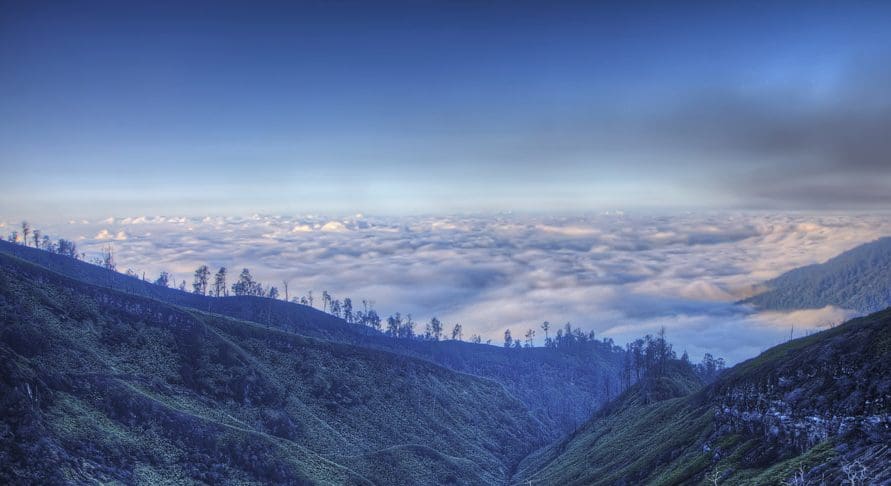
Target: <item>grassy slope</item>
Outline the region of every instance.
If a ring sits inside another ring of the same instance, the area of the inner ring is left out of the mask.
[[[316,339],[87,285],[0,255],[0,377],[3,420],[0,426],[0,478],[7,482],[15,478],[47,483],[100,480],[163,482],[220,481],[361,484],[499,483],[511,467],[542,437],[541,425],[497,383],[456,372],[407,356]]]
[[[721,428],[715,413],[733,391],[744,389],[756,390],[761,400],[771,403],[783,400],[791,416],[813,414],[859,416],[888,415],[891,410],[891,316],[890,310],[852,321],[827,331],[778,346],[731,369],[716,383],[686,396],[647,403],[642,398],[642,390],[636,385],[568,438],[533,453],[522,462],[514,479],[515,484],[625,484],[710,484],[704,476],[719,471],[719,484],[760,485],[781,483],[801,468],[807,470],[839,460],[836,445],[844,443],[843,450],[850,450],[857,443],[888,439],[865,439],[861,435],[835,436],[803,450],[795,450],[767,440],[764,435]],[[668,379],[675,382],[686,378],[676,374]],[[786,389],[778,384],[784,379],[791,383]]]
[[[272,326],[306,336],[376,348],[429,360],[458,371],[488,378],[499,382],[514,396],[521,400],[546,427],[552,438],[571,430],[588,418],[595,409],[608,400],[604,390],[604,380],[618,384],[622,356],[605,349],[579,356],[544,348],[516,351],[494,346],[452,341],[434,342],[394,340],[364,326],[349,323],[313,308],[288,302],[255,297],[211,298],[158,286],[83,262],[27,247],[0,241],[0,254],[5,253],[39,265],[77,280],[169,303]]]

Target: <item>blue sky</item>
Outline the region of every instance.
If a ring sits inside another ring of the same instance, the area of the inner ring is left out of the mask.
[[[891,98],[886,87],[891,78],[891,9],[879,2],[779,2],[759,6],[705,2],[671,6],[621,2],[594,6],[567,2],[293,2],[281,4],[149,2],[21,2],[2,2],[0,35],[0,160],[2,217],[60,218],[144,214],[250,214],[254,212],[380,213],[384,214],[518,211],[579,212],[609,208],[871,209],[888,207]]]

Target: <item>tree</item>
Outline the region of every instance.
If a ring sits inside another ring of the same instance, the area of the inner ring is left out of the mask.
[[[510,329],[506,329],[504,333],[504,346],[505,348],[509,348],[512,346],[513,342]]]
[[[55,253],[55,246],[52,241],[50,237],[48,235],[44,235],[42,240],[41,247],[44,250],[48,251],[52,253]]]
[[[289,288],[288,290],[289,285],[289,281],[285,280],[282,280],[283,288],[284,288],[285,296],[284,300],[289,302]]]
[[[272,286],[268,289],[267,296],[268,298],[273,299],[278,299],[279,295],[279,292],[277,288],[278,287]]]
[[[8,242],[13,243],[17,243],[18,241],[18,232],[16,231],[12,231],[9,235],[7,239]]]
[[[475,334],[471,336],[470,341],[472,343],[477,344],[481,344],[482,340],[481,336],[477,335],[479,334]]]
[[[162,271],[159,276],[154,282],[155,285],[158,285],[164,287],[168,287],[169,285],[169,276],[168,272],[164,271]]]
[[[377,312],[373,309],[370,309],[365,315],[365,319],[368,326],[380,331],[381,327],[381,319]]]
[[[535,330],[530,328],[525,334],[525,346],[529,348],[533,347],[534,343]]]
[[[60,238],[57,245],[57,250],[58,254],[70,257],[76,259],[78,258],[78,254],[75,242]]]
[[[34,228],[33,233],[34,248],[39,248],[40,246],[40,240],[41,234],[40,230]]]
[[[313,295],[312,290],[309,290],[307,293],[307,302],[310,307],[313,307]]]
[[[240,274],[237,282],[232,285],[232,292],[237,296],[258,296],[263,295],[262,285],[259,283],[254,281],[249,269],[244,268]]]
[[[100,260],[100,265],[107,270],[116,271],[116,264],[114,259],[113,248],[110,244],[103,248]]]
[[[461,324],[457,323],[456,323],[452,331],[452,340],[456,340],[461,341],[463,338],[463,330]]]
[[[435,341],[439,341],[441,337],[443,327],[441,322],[438,318],[434,316],[430,320],[427,325],[427,332],[428,338]]]
[[[180,283],[179,287],[178,287],[180,291],[185,292],[186,290],[186,282],[184,278]]]
[[[331,314],[338,318],[342,317],[342,305],[340,300],[336,299],[330,302]]]
[[[354,318],[352,300],[348,297],[344,299],[342,305],[343,319],[348,323],[354,323]]]
[[[546,339],[545,337],[545,346],[548,347],[550,346],[550,339],[548,333],[548,332],[550,328],[550,324],[548,321],[544,321],[541,325],[541,329],[545,332]]]
[[[643,370],[645,362],[643,350],[644,346],[644,341],[640,338],[630,343],[631,359],[632,367],[635,373],[635,379],[639,381],[641,377],[641,371]]]
[[[387,318],[387,334],[388,334],[395,338],[398,337],[398,333],[402,323],[401,314],[398,312]]]
[[[331,302],[331,297],[327,290],[323,290],[322,295],[323,308],[323,312],[327,312],[329,306]]]
[[[228,296],[227,279],[227,271],[226,267],[220,267],[214,278],[213,293],[215,297]]]
[[[632,365],[632,356],[631,352],[630,343],[626,344],[626,348],[623,354],[622,382],[624,389],[628,389],[631,385]]]
[[[197,268],[194,274],[193,289],[193,293],[201,295],[206,295],[207,291],[210,274],[209,268],[205,265],[201,265],[201,266]]]
[[[406,317],[399,328],[399,335],[404,338],[411,339],[415,338],[414,326],[415,328],[415,323],[412,318],[411,314],[407,314]]]
[[[23,238],[23,243],[26,247],[28,244],[28,239],[31,231],[31,227],[27,221],[22,221],[21,226]]]

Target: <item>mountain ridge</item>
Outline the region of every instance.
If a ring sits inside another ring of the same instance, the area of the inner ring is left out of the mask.
[[[596,414],[576,432],[525,457],[512,481],[517,485],[530,481],[548,484],[726,484],[730,485],[787,484],[791,481],[839,484],[847,480],[852,467],[863,467],[875,484],[891,484],[891,453],[887,446],[891,439],[891,308],[775,347],[726,371],[713,383],[687,395],[649,403],[633,399],[640,389],[638,384]]]
[[[296,303],[254,296],[209,297],[161,286],[64,256],[21,245],[0,241],[0,254],[4,253],[80,281],[174,304],[279,328],[302,335],[405,354],[434,362],[454,370],[495,380],[527,405],[541,422],[547,424],[553,438],[572,430],[609,398],[604,392],[604,383],[612,384],[614,390],[620,381],[622,354],[603,346],[595,347],[583,354],[572,354],[548,348],[537,348],[517,350],[459,341],[427,341],[392,338],[361,324],[350,323],[314,308]],[[563,380],[564,376],[573,376],[572,382]]]
[[[803,309],[814,309],[832,306],[857,311],[864,314],[878,311],[891,305],[891,237],[883,237],[842,253],[824,262],[796,268],[764,283],[768,290],[740,301],[760,309],[785,311]]]
[[[5,476],[11,483],[24,478],[51,483],[79,480],[148,481],[179,478],[202,481],[259,480],[274,482],[360,484],[416,484],[446,479],[457,484],[496,483],[531,444],[544,441],[543,426],[496,382],[453,371],[410,356],[300,336],[248,322],[186,309],[72,280],[41,268],[18,264],[0,254],[0,352],[7,358],[2,371],[4,426],[0,433]],[[391,458],[402,475],[396,478],[370,464],[369,459],[397,446],[408,453]],[[421,454],[424,443],[437,448],[438,454]],[[40,462],[54,458],[53,466]],[[352,450],[355,457],[340,457]]]

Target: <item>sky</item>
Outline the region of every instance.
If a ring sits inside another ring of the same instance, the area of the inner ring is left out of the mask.
[[[771,2],[757,6],[736,2],[442,2],[90,2],[2,1],[0,11],[0,217],[51,220],[141,215],[355,214],[416,215],[518,212],[561,214],[617,209],[876,210],[891,204],[891,136],[891,7],[885,2]]]
[[[250,267],[264,283],[292,282],[292,288],[374,300],[382,314],[411,312],[420,322],[434,315],[497,342],[503,332],[568,321],[622,342],[667,325],[672,340],[696,357],[709,350],[737,362],[787,338],[790,327],[813,330],[851,316],[847,310],[827,308],[783,315],[758,313],[734,304],[766,279],[888,234],[891,185],[891,5],[887,2],[536,2],[532,1],[280,2],[61,2],[0,0],[0,233],[9,234],[23,218],[54,236],[74,239],[88,254],[112,243],[120,266],[154,277],[163,269],[188,280],[196,265]]]

